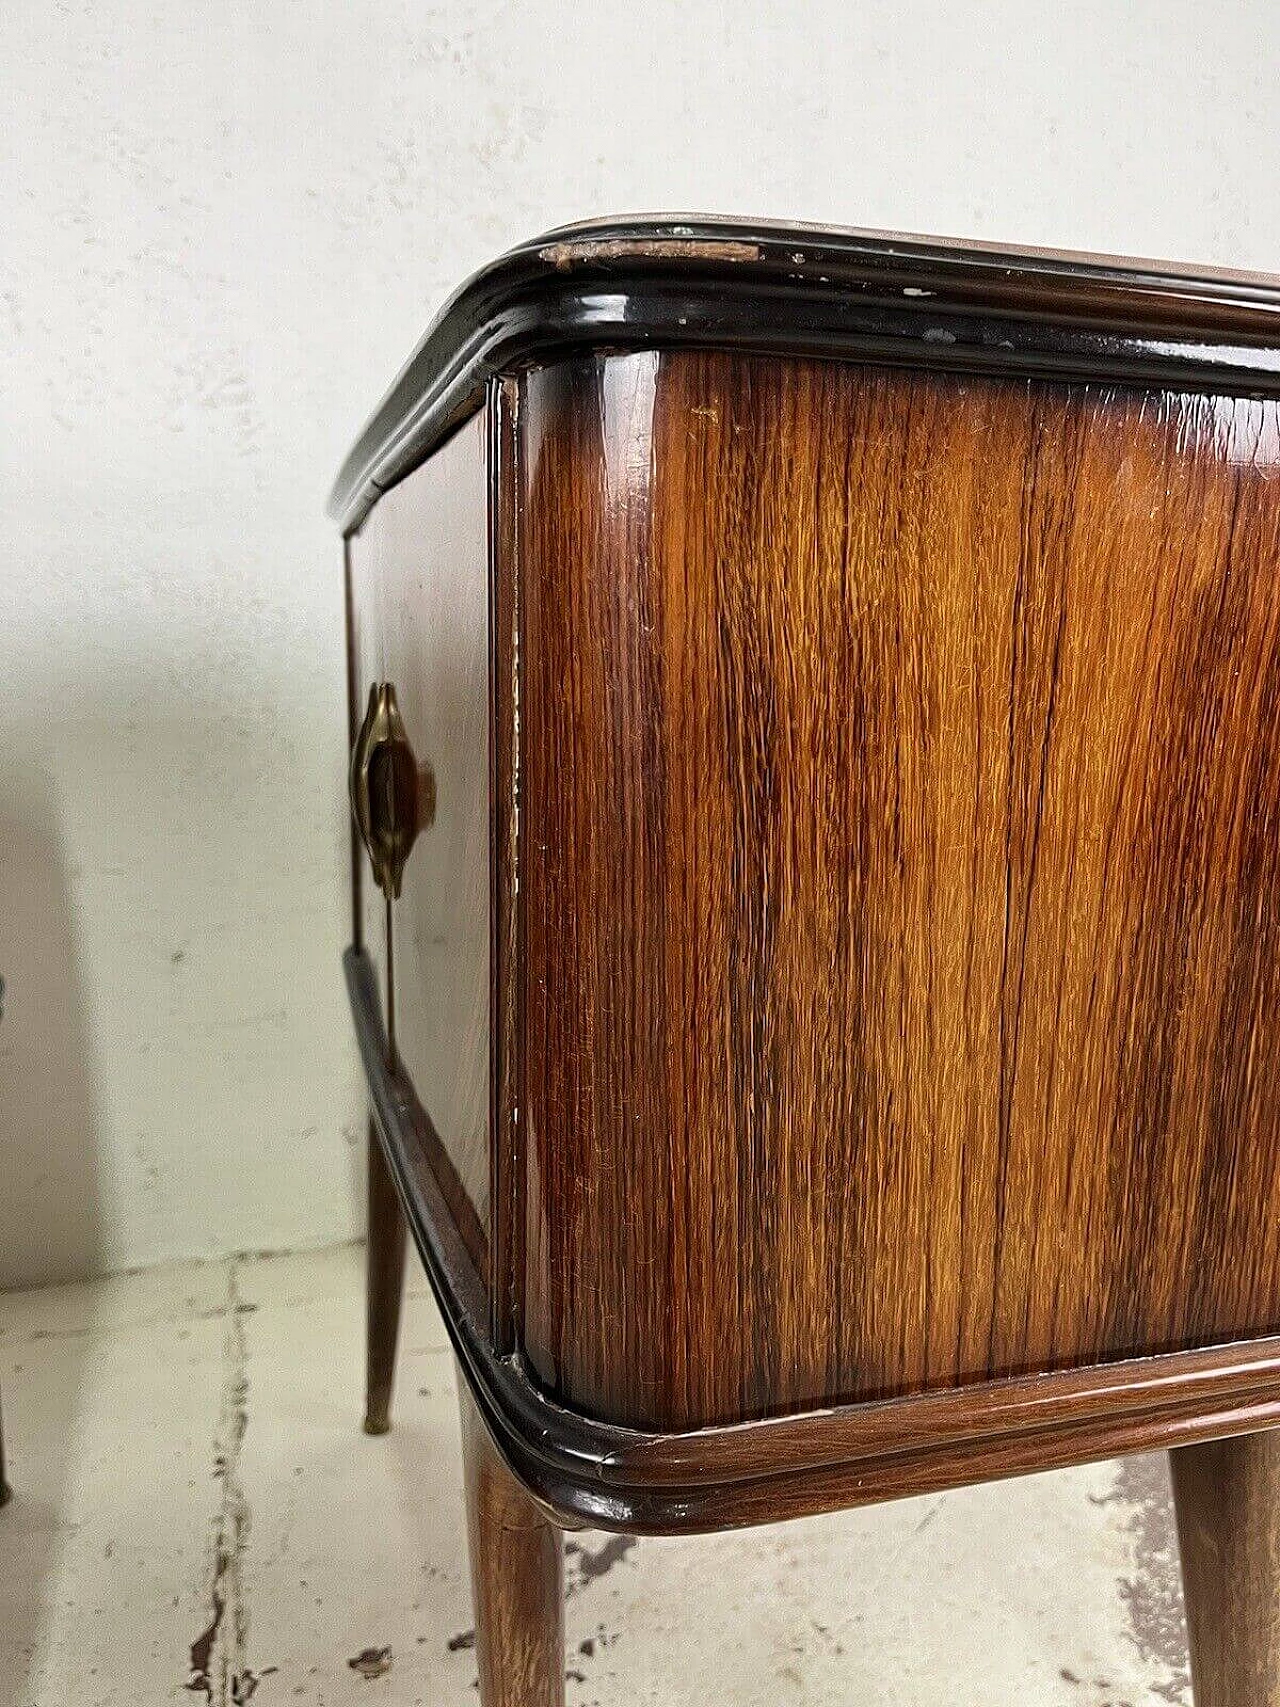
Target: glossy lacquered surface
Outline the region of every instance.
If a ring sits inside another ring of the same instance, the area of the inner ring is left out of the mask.
[[[536,365],[597,347],[740,348],[962,371],[1041,374],[1280,392],[1276,347],[1280,280],[1255,274],[1212,272],[1161,262],[1034,250],[890,233],[680,215],[620,218],[565,227],[521,245],[475,274],[446,304],[354,446],[331,493],[330,512],[349,533],[392,486],[436,449],[456,425],[480,406],[490,385]]]
[[[532,1497],[559,1523],[651,1533],[689,1532],[742,1525],[943,1489],[965,1483],[1272,1427],[1280,1420],[1280,1341],[1275,1338],[962,1386],[943,1392],[833,1405],[748,1423],[683,1430],[636,1430],[593,1419],[560,1404],[535,1382],[521,1354],[499,1355],[489,1333],[490,1300],[446,1200],[432,1147],[424,1138],[416,1096],[400,1071],[390,1066],[372,963],[353,950],[345,958],[353,1012],[377,1127],[462,1369],[491,1436]]]
[[[519,1279],[523,1343],[538,1381],[564,1405],[613,1422],[667,1430],[1248,1338],[1280,1328],[1280,1097],[1277,837],[1280,833],[1280,520],[1277,404],[1163,391],[919,374],[730,354],[643,353],[578,360],[528,375],[520,390],[518,535],[521,1022],[516,1086],[526,1211]]]
[[[353,593],[357,705],[362,711],[370,682],[390,681],[413,754],[434,776],[433,819],[418,834],[391,911],[393,992],[386,989],[386,900],[372,882],[367,858],[361,858],[364,929],[384,978],[383,998],[398,1058],[419,1099],[421,1124],[436,1153],[454,1213],[478,1263],[484,1267],[489,1209],[490,1044],[490,897],[488,512],[489,456],[483,416],[474,418],[429,462],[387,496],[348,544]]]
[[[356,944],[345,964],[372,1107],[368,1416],[386,1422],[405,1211],[459,1359],[482,1703],[561,1701],[561,1525],[672,1533],[760,1522],[1164,1446],[1173,1453],[1197,1700],[1232,1707],[1278,1699],[1276,1452],[1265,1432],[1280,1423],[1278,834],[1280,830],[1280,441],[1275,282],[848,233],[650,221],[555,234],[489,268],[453,299],[357,447],[334,496],[347,536],[352,735],[370,682],[396,735],[397,789],[383,800],[371,727],[358,799],[379,858],[419,835],[390,908],[356,858]],[[408,803],[439,796],[434,824]]]
[[[1043,387],[689,354],[580,362],[506,384],[447,467],[407,481],[399,536],[368,530],[351,543],[357,686],[394,666],[410,682],[416,647],[442,632],[410,569],[442,527],[425,513],[488,460],[490,564],[481,564],[473,509],[445,506],[488,605],[488,686],[471,631],[467,736],[473,827],[489,812],[494,930],[467,962],[493,1019],[451,1055],[394,1054],[397,1172],[420,1247],[454,1253],[432,1267],[492,1427],[552,1509],[619,1527],[694,1528],[846,1503],[1272,1422],[1276,1403],[1270,1153],[1271,895],[1273,629],[1265,578],[1275,556],[1273,404]],[[491,1160],[437,1115],[487,1074],[495,1113]],[[397,920],[397,1006],[455,1000],[466,984],[405,975],[405,926]],[[434,826],[416,845],[404,881],[464,885],[465,858],[432,868]],[[383,906],[365,876],[366,930],[376,957]],[[375,995],[367,1062],[386,1069]],[[442,757],[416,710],[414,750]],[[754,1431],[704,1427],[779,1413]]]

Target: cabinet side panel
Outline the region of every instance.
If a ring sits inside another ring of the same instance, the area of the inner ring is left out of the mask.
[[[525,950],[526,1346],[541,1379],[574,1405],[623,1423],[678,1427],[1245,1338],[1280,1329],[1280,594],[1280,404],[1231,398],[924,374],[718,353],[647,353],[576,362],[529,376],[523,419],[521,782]]]
[[[367,554],[369,578],[375,582],[382,676],[393,684],[405,729],[420,766],[430,765],[435,781],[435,821],[421,829],[403,873],[401,896],[392,905],[395,1035],[399,1061],[420,1102],[427,1145],[465,1241],[483,1272],[489,1207],[490,1029],[489,598],[487,414],[481,411],[426,463],[380,499],[353,543],[356,564]]]

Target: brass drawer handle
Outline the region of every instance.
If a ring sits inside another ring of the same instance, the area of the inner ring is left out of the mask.
[[[418,765],[398,708],[394,685],[388,681],[371,685],[366,713],[352,752],[349,783],[352,813],[370,858],[375,880],[389,899],[399,898],[403,871],[419,830],[430,827],[435,815],[435,776],[430,764]]]

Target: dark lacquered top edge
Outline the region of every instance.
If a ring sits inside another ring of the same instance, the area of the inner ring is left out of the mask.
[[[957,240],[688,216],[647,216],[566,226],[515,248],[474,275],[449,299],[365,427],[334,484],[328,511],[347,533],[357,528],[380,494],[422,461],[482,399],[491,377],[580,349],[704,346],[825,356],[965,371],[1173,385],[1280,396],[1280,277],[1046,250],[1014,250]]]

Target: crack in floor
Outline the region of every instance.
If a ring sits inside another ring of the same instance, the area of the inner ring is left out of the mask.
[[[248,1312],[239,1297],[238,1258],[228,1261],[227,1295],[222,1308],[224,1322],[222,1395],[214,1445],[214,1475],[220,1485],[221,1499],[212,1523],[209,1599],[210,1621],[190,1645],[187,1691],[204,1697],[207,1707],[241,1707],[252,1699],[261,1681],[276,1670],[274,1666],[255,1673],[246,1662],[249,1616],[244,1591],[244,1566],[251,1521],[250,1507],[240,1479],[240,1459],[248,1421],[247,1347],[244,1320]]]

